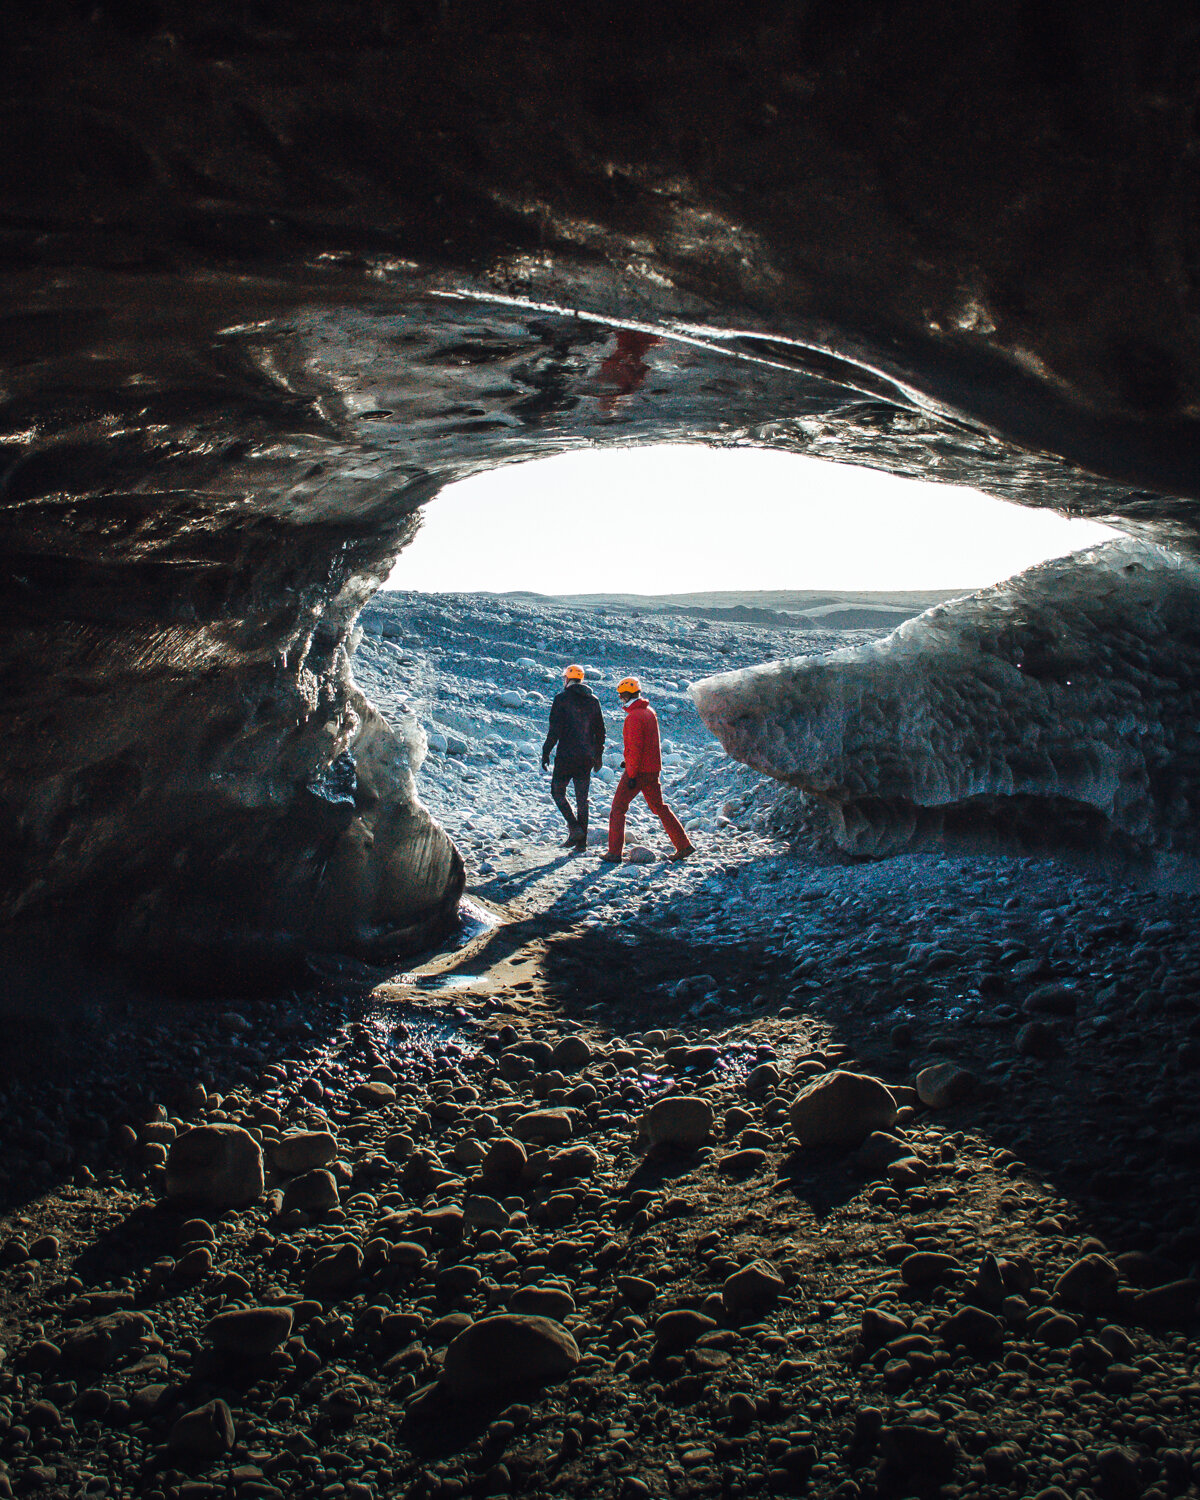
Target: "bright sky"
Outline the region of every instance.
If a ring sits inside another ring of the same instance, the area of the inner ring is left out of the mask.
[[[448,486],[425,509],[422,530],[399,559],[386,587],[434,592],[529,590],[546,594],[619,593],[663,594],[723,590],[913,590],[986,586],[1047,558],[1084,548],[1117,534],[1104,526],[1010,505],[970,489],[903,480],[876,471],[765,449],[711,449],[698,444],[590,450],[498,468]]]

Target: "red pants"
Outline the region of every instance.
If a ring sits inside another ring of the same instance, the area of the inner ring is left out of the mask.
[[[633,799],[640,793],[650,808],[659,818],[677,852],[690,848],[690,842],[681,824],[663,800],[659,774],[642,774],[636,777],[636,786],[625,772],[621,777],[615,792],[609,819],[608,849],[611,854],[620,855],[624,847],[626,813]]]

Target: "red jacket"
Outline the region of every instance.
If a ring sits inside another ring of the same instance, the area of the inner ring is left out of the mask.
[[[643,774],[659,774],[662,768],[657,717],[646,700],[638,698],[625,706],[626,715],[623,728],[624,752],[626,773],[633,778]]]

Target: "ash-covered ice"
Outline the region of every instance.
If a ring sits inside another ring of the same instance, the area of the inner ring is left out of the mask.
[[[1195,726],[1200,705],[1200,567],[1157,546],[1126,538],[1034,568],[988,590],[939,605],[882,638],[816,657],[795,658],[710,676],[689,689],[704,722],[733,757],[809,794],[826,810],[837,843],[855,853],[886,853],[933,831],[1018,828],[1049,842],[1081,835],[1087,843],[1128,853],[1190,850],[1195,843],[1198,755]]]

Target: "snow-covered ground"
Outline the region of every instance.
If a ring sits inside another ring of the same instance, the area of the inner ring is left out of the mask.
[[[688,683],[722,668],[745,666],[779,654],[818,653],[875,638],[881,631],[815,632],[616,610],[598,611],[494,596],[380,594],[362,615],[363,638],[354,661],[355,675],[372,701],[397,725],[414,718],[424,731],[429,748],[416,776],[421,797],[464,852],[470,888],[493,901],[604,923],[664,900],[674,901],[705,882],[716,866],[781,853],[783,846],[764,831],[761,814],[779,799],[779,785],[733,762],[703,726],[687,693]],[[627,821],[627,847],[655,853],[655,860],[611,869],[596,862],[621,761],[622,708],[614,687],[628,673],[637,674],[661,724],[664,795],[691,834],[699,856],[684,867],[665,863],[670,847],[656,818],[638,798]],[[604,710],[608,733],[604,768],[592,779],[590,851],[579,856],[558,848],[567,832],[549,792],[550,776],[539,764],[550,704],[569,662],[580,662]]]

